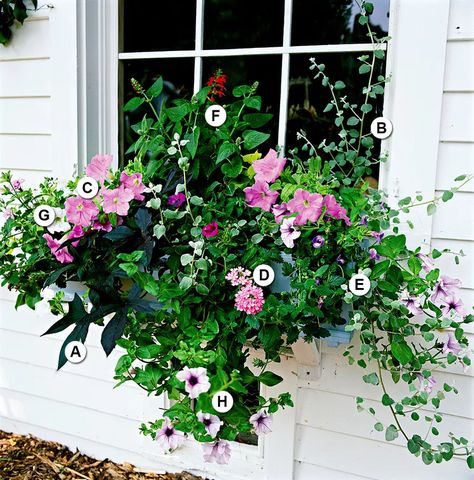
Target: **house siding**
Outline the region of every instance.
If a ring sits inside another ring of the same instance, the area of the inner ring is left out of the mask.
[[[470,478],[464,462],[458,459],[446,464],[427,467],[407,452],[400,439],[390,443],[384,441],[383,435],[371,429],[371,418],[355,409],[355,396],[362,396],[376,409],[381,421],[389,421],[387,413],[378,403],[379,391],[361,381],[362,369],[348,365],[342,354],[344,349],[323,347],[321,378],[315,381],[297,380],[294,411],[287,409],[281,414],[285,419],[275,429],[279,436],[264,444],[265,462],[256,448],[234,444],[234,458],[229,466],[216,468],[202,463],[200,449],[191,443],[172,456],[160,454],[157,445],[137,432],[141,422],[157,418],[168,403],[161,397],[148,397],[135,385],[126,385],[114,390],[114,366],[121,353],[117,348],[107,359],[100,347],[100,328],[93,328],[87,341],[88,357],[82,364],[68,364],[58,373],[55,368],[59,349],[65,335],[39,337],[54,320],[51,316],[24,308],[14,309],[14,295],[3,288],[0,292],[0,429],[36,435],[42,438],[58,441],[96,457],[129,462],[159,471],[197,470],[219,480],[257,479],[290,480],[289,473],[265,475],[264,467],[270,455],[278,456],[278,450],[294,452],[293,479],[351,480],[370,479],[385,480],[407,478],[418,480],[447,476],[458,479]],[[51,13],[44,9],[27,21],[8,48],[0,48],[0,169],[11,169],[15,175],[35,184],[50,174],[65,179],[74,172],[77,161],[77,140],[74,136],[74,117],[77,124],[77,108],[71,103],[67,109],[61,102],[62,95],[75,91],[75,62],[70,63],[61,76],[56,46],[63,41],[52,22],[54,15],[61,14],[61,4],[76,2],[64,0]],[[435,190],[439,195],[452,186],[454,176],[471,171],[474,158],[474,79],[472,60],[474,52],[474,2],[467,0],[451,0],[448,26],[437,163],[432,165],[436,175]],[[468,183],[452,201],[440,206],[431,223],[431,248],[461,250],[466,254],[457,267],[450,255],[438,262],[448,275],[462,278],[465,305],[474,305],[474,236],[472,210],[474,187]],[[464,395],[450,397],[441,405],[445,418],[440,427],[441,435],[450,431],[472,438],[474,434],[474,372],[452,367],[439,375],[438,381],[456,384]],[[297,370],[294,359],[287,359],[282,371],[289,377]],[[64,91],[65,76],[69,71],[70,91]],[[295,429],[288,427],[289,418]],[[54,98],[60,87],[59,98]]]

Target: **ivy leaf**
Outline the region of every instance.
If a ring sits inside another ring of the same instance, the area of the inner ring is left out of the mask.
[[[254,130],[248,130],[243,133],[244,145],[245,150],[251,150],[258,146],[270,138],[270,134],[256,131]]]
[[[399,364],[405,365],[409,363],[413,358],[413,353],[411,349],[405,341],[396,341],[391,343],[391,349],[393,356],[401,363]]]

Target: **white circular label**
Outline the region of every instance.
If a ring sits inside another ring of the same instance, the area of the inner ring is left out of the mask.
[[[82,198],[86,199],[90,199],[94,198],[97,194],[99,190],[99,184],[94,178],[86,176],[80,179],[76,188],[77,194]]]
[[[87,356],[87,349],[85,345],[81,342],[77,341],[72,341],[66,345],[65,350],[65,355],[68,361],[75,364],[81,363]]]
[[[379,139],[384,139],[388,138],[391,134],[393,130],[393,126],[390,120],[384,117],[378,117],[372,121],[371,126],[371,134],[375,137]]]
[[[218,127],[224,124],[227,116],[226,111],[223,106],[217,105],[213,105],[208,107],[205,113],[205,120],[209,125],[214,127]]]
[[[353,294],[357,296],[361,296],[366,295],[369,291],[371,286],[369,278],[363,274],[356,274],[351,277],[349,284],[349,289]]]
[[[256,267],[253,272],[253,279],[256,284],[263,287],[268,286],[273,283],[275,277],[275,273],[272,267],[265,264],[263,264]]]
[[[48,227],[55,221],[56,215],[54,208],[48,205],[39,205],[34,211],[34,220],[39,226],[44,227]]]
[[[212,405],[215,410],[220,413],[225,413],[231,410],[233,406],[234,401],[232,396],[229,392],[225,391],[220,391],[213,395],[212,400]]]

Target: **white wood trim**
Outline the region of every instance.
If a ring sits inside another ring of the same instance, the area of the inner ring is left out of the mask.
[[[67,179],[77,171],[78,157],[77,83],[76,0],[64,0],[49,11],[49,24],[51,41],[50,68],[54,74],[51,81],[52,136],[53,175],[61,179]]]
[[[196,0],[196,13],[195,36],[195,47],[196,51],[202,51],[203,45],[203,38],[204,16],[204,0]],[[194,62],[195,60],[194,69],[194,86],[193,90],[195,94],[201,89],[202,83],[202,56],[196,56]]]
[[[256,55],[281,54],[308,53],[335,53],[372,51],[372,44],[368,43],[361,44],[341,44],[319,45],[297,46],[268,47],[254,48],[247,48],[196,50],[159,51],[139,52],[127,52],[119,53],[118,60],[154,59],[159,58],[191,58],[196,56],[205,57],[239,56]]]
[[[408,0],[398,0],[393,5],[396,18],[396,29],[389,34],[394,37],[389,50],[389,66],[391,71],[396,73],[392,79],[385,105],[385,115],[393,122],[393,134],[383,145],[390,151],[389,160],[382,170],[381,185],[388,193],[393,206],[400,199],[419,191],[425,199],[433,198],[435,190],[437,156],[438,152],[446,49],[449,12],[449,1],[441,1],[419,0],[415,2]],[[426,215],[426,208],[413,209],[410,215],[416,226],[414,232],[402,224],[401,228],[407,236],[409,246],[421,245],[427,250],[430,245],[432,226],[432,218]],[[429,11],[429,21],[427,21],[427,11]],[[419,25],[424,25],[421,31]]]

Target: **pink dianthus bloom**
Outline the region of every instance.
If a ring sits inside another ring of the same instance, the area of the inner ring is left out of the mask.
[[[102,183],[107,176],[109,168],[112,162],[112,155],[95,155],[91,160],[90,164],[86,168],[86,174],[89,176]]]
[[[142,194],[145,189],[145,185],[143,185],[142,180],[142,173],[134,173],[130,176],[126,173],[122,171],[120,178],[121,184],[126,188],[131,190],[134,195],[134,199],[141,201],[145,198]]]
[[[271,191],[267,182],[259,181],[257,180],[252,187],[246,187],[244,190],[247,202],[250,207],[257,207],[263,209],[261,210],[270,211],[273,204],[275,203],[279,193],[276,191]]]
[[[212,443],[203,443],[202,446],[204,454],[203,455],[205,461],[210,463],[215,462],[218,464],[228,464],[230,459],[231,453],[230,443],[225,440],[218,440]]]
[[[232,286],[244,285],[249,285],[251,282],[250,278],[251,272],[243,267],[239,266],[239,267],[234,268],[229,271],[225,278],[230,281]]]
[[[73,256],[68,253],[67,247],[59,248],[61,243],[55,239],[49,234],[44,234],[43,237],[46,241],[49,248],[50,248],[51,252],[60,263],[70,263],[74,260]]]
[[[238,291],[235,296],[235,306],[237,310],[242,311],[248,314],[254,314],[259,313],[262,309],[265,302],[262,288],[250,284],[245,286]]]
[[[103,209],[105,213],[117,213],[118,215],[125,216],[128,214],[129,207],[129,203],[134,197],[134,193],[122,185],[117,188],[112,190],[102,189],[102,194],[104,198]]]
[[[346,210],[338,203],[333,195],[329,194],[324,196],[323,204],[326,208],[326,214],[331,217],[335,219],[341,219],[345,221],[346,225],[350,226],[351,224],[350,219],[348,218]]]
[[[66,217],[69,223],[86,227],[90,225],[92,221],[96,218],[99,212],[98,208],[92,200],[88,200],[77,196],[68,198],[65,203]]]
[[[252,166],[255,172],[255,180],[269,183],[273,183],[280,175],[284,168],[286,162],[286,158],[279,158],[277,152],[271,148],[264,158],[257,160],[253,162]]]
[[[298,189],[295,193],[293,199],[288,202],[288,209],[293,213],[298,213],[294,223],[297,225],[304,225],[309,221],[314,223],[317,222],[321,214],[323,203],[323,196],[317,193],[311,193],[302,189]]]

